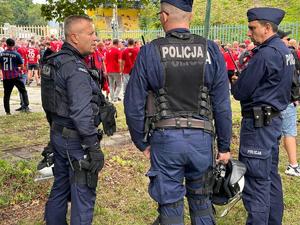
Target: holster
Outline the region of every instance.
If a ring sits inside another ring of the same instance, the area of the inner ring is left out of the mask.
[[[253,107],[254,122],[254,126],[255,128],[259,128],[264,126],[264,116],[263,111],[261,107]]]
[[[97,187],[98,179],[98,174],[93,173],[89,170],[89,166],[90,164],[88,159],[84,159],[80,160],[76,160],[72,161],[72,165],[74,169],[74,175],[71,181],[77,184],[87,185],[90,188],[94,189]]]
[[[151,119],[156,115],[155,98],[154,94],[151,90],[150,92],[149,90],[146,103],[145,117],[144,132],[144,137],[143,141],[145,144],[148,140],[148,137],[152,127],[151,125],[152,123]]]
[[[97,187],[98,181],[98,174],[90,172],[91,171],[88,171],[86,176],[87,178],[87,186],[94,189]]]
[[[260,128],[264,126],[269,126],[271,123],[272,118],[276,117],[280,115],[280,113],[279,111],[275,111],[271,106],[260,106],[256,107],[253,107],[252,110],[248,111],[242,111],[242,116],[245,118],[253,118],[254,120],[254,127],[256,128]]]

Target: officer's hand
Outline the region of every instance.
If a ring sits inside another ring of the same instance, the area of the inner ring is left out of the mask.
[[[231,157],[231,153],[229,152],[223,153],[219,152],[217,158],[217,162],[218,164],[221,160],[224,164],[227,164]]]
[[[235,84],[238,79],[238,76],[234,75],[231,77],[231,83],[234,84]]]
[[[53,154],[53,148],[50,142],[49,141],[46,147],[44,147],[43,153],[42,151],[41,155],[46,158],[47,157],[52,154]]]
[[[96,173],[100,172],[104,165],[104,155],[99,145],[96,145],[89,148],[88,149],[88,153],[90,160],[90,165],[89,169],[92,173]]]
[[[112,136],[116,131],[116,120],[115,122],[116,114],[116,110],[115,106],[111,103],[106,103],[105,105],[100,107],[100,115],[103,127],[104,133],[108,136]]]
[[[146,147],[146,148],[143,152],[143,153],[146,157],[147,159],[151,159],[150,158],[151,153],[150,152],[151,146],[150,146]]]

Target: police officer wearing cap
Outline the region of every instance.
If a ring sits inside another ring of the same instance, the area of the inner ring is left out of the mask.
[[[290,100],[294,63],[289,50],[280,39],[276,33],[279,25],[285,14],[283,10],[275,8],[253,8],[247,11],[249,26],[248,35],[257,46],[253,56],[250,60],[248,65],[242,72],[239,78],[232,86],[232,92],[235,99],[239,100],[241,104],[242,116],[240,139],[239,160],[245,163],[247,167],[247,171],[245,177],[245,187],[243,193],[243,200],[248,216],[246,224],[259,225],[278,225],[282,223],[283,209],[283,199],[281,179],[278,172],[279,139],[281,135],[282,119],[279,113],[286,108]]]
[[[218,46],[214,43],[200,36],[191,34],[189,30],[193,0],[162,0],[159,14],[161,23],[166,33],[166,37],[157,39],[142,47],[132,71],[125,95],[124,103],[127,122],[132,139],[137,148],[151,161],[151,167],[147,174],[150,179],[149,194],[158,204],[159,216],[153,224],[184,225],[184,195],[188,200],[191,219],[193,225],[203,224],[210,225],[215,223],[210,199],[213,161],[214,159],[212,150],[214,133],[217,137],[218,159],[227,163],[230,157],[231,122],[231,113],[228,81],[225,63]],[[215,131],[213,125],[214,119]]]
[[[42,70],[42,98],[43,106],[47,114],[48,121],[51,125],[51,143],[54,153],[54,183],[48,200],[45,209],[45,218],[47,225],[60,225],[67,224],[66,216],[68,207],[68,201],[71,201],[71,225],[88,225],[92,224],[94,206],[96,198],[96,188],[98,176],[98,172],[102,169],[104,162],[104,157],[99,145],[99,137],[97,134],[97,127],[100,122],[98,115],[101,90],[89,73],[84,61],[84,57],[94,52],[96,45],[96,37],[94,28],[91,18],[84,16],[71,16],[66,18],[64,23],[65,35],[66,40],[60,52],[51,55],[44,64]]]

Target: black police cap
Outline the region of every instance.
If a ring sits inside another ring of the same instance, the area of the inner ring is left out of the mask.
[[[175,7],[187,12],[191,12],[192,10],[193,0],[161,0],[161,4],[162,3],[164,2],[172,5],[175,6]]]
[[[255,8],[249,9],[247,13],[248,21],[249,22],[256,20],[264,20],[272,22],[278,26],[284,17],[285,13],[286,12],[282,10],[277,8],[261,7],[259,8]]]

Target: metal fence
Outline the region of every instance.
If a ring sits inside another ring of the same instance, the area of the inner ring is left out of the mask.
[[[247,37],[248,25],[219,25],[217,26],[210,26],[209,39],[213,40],[218,39],[222,41],[222,43],[231,43],[235,41],[241,42],[248,38]],[[142,34],[144,36],[146,41],[150,41],[158,37],[164,36],[164,32],[160,29],[161,30],[144,30],[122,31],[119,30],[116,36],[123,39],[128,38],[141,39]],[[300,41],[300,22],[295,23],[288,23],[280,25],[280,29],[287,31],[292,31],[290,37]],[[112,31],[100,30],[99,29],[98,34],[100,38],[110,38],[114,37]],[[202,35],[204,34],[204,26],[199,26],[197,27],[191,27],[191,32],[195,34]]]
[[[0,38],[3,37],[26,38],[28,39],[33,36],[38,37],[42,37],[49,36],[52,34],[58,36],[62,33],[62,29],[53,27],[45,26],[21,26],[11,25],[7,23],[0,27]],[[247,39],[247,33],[248,29],[247,25],[220,25],[216,26],[210,26],[209,39],[213,40],[218,39],[225,43],[231,43],[234,41],[242,42],[243,40]],[[97,30],[99,38],[109,38],[118,37],[123,39],[128,38],[141,39],[142,34],[146,41],[150,41],[158,37],[164,36],[164,31],[161,29],[157,30],[142,30],[122,31],[120,30],[114,35],[112,30]],[[300,41],[300,22],[295,23],[288,23],[280,25],[280,29],[282,29],[285,31],[292,31],[290,37]],[[204,35],[204,26],[199,26],[195,27],[191,27],[191,32],[200,35]]]
[[[6,23],[2,26],[0,26],[0,38],[4,37],[21,38],[29,39],[33,36],[37,38],[42,37],[49,36],[53,34],[58,36],[60,33],[58,28],[46,26],[23,26],[11,25],[7,23]]]

